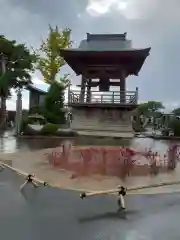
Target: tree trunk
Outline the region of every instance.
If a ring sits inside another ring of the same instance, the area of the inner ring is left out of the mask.
[[[0,112],[1,110],[0,123],[0,130],[5,130],[7,126],[6,122],[7,118],[6,105],[6,98],[3,96],[1,96],[1,102],[0,107],[1,105],[1,109]]]

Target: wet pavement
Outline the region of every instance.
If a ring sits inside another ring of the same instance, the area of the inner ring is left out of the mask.
[[[146,195],[130,195],[126,197],[126,203],[127,209],[126,213],[117,212],[116,198],[113,196],[102,196],[81,200],[78,192],[57,189],[49,187],[42,187],[35,189],[30,185],[26,187],[22,194],[18,189],[23,182],[23,178],[7,169],[0,173],[0,193],[1,199],[0,210],[1,232],[1,239],[12,240],[12,239],[23,240],[32,240],[67,239],[98,240],[102,239],[125,240],[151,240],[160,239],[158,240],[180,239],[180,230],[179,226],[180,216],[180,194],[176,193],[172,194]]]
[[[86,146],[94,145],[98,146],[130,146],[134,148],[143,150],[146,148],[151,148],[155,151],[157,151],[163,153],[165,152],[171,143],[170,141],[164,141],[156,140],[149,138],[133,138],[132,140],[124,139],[116,139],[92,137],[80,137],[76,138],[73,138],[68,140],[72,141],[73,145]],[[10,153],[19,151],[19,150],[23,152],[28,151],[39,150],[37,149],[52,148],[58,146],[65,139],[61,138],[39,139],[35,139],[17,138],[13,136],[13,131],[7,132],[3,133],[5,134],[1,134],[0,141],[0,152],[3,153]]]

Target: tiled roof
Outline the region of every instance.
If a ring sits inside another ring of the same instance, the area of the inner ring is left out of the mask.
[[[87,38],[86,40],[82,40],[77,50],[96,51],[118,51],[132,49],[131,45],[131,40],[127,40],[126,37],[126,33],[122,34],[91,34],[87,33]]]

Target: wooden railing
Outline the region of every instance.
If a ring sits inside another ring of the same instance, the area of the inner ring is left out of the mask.
[[[70,90],[68,96],[68,102],[71,104],[114,104],[137,104],[138,98],[138,89],[135,90],[137,91],[126,91],[124,92],[116,91],[102,92],[104,93],[97,91],[91,91],[91,93],[89,94],[85,93],[83,97],[83,95],[80,91],[74,90]]]

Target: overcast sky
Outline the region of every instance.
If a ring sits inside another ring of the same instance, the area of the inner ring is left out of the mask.
[[[72,37],[75,42],[74,46],[78,46],[80,40],[86,37],[86,32],[95,33],[119,33],[128,32],[128,39],[132,39],[134,47],[152,47],[151,54],[147,59],[138,77],[132,77],[127,79],[127,85],[129,90],[134,90],[137,85],[140,91],[139,96],[141,101],[154,100],[159,100],[164,102],[168,108],[177,107],[180,103],[180,81],[179,77],[180,61],[180,4],[180,0],[88,0],[17,0],[0,0],[0,27],[1,33],[8,37],[25,43],[29,46],[38,47],[42,38],[44,38],[47,34],[49,22],[53,26],[57,25],[61,28],[68,27],[72,29]],[[41,75],[36,75],[34,79],[37,86],[43,89],[47,87],[43,84]],[[79,80],[75,77],[70,68],[65,67],[64,71],[72,73],[73,84],[78,84]],[[28,95],[26,91],[24,95],[23,107],[28,107]],[[8,108],[15,108],[15,97],[10,101],[8,101]]]

